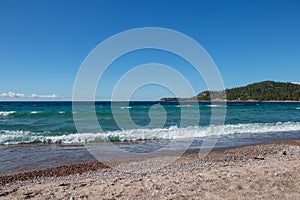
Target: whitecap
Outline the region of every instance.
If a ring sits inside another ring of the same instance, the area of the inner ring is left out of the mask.
[[[16,113],[16,111],[0,111],[0,116],[6,116],[10,115],[14,113]]]
[[[176,107],[191,107],[193,105],[176,105]]]
[[[121,109],[129,109],[133,107],[127,106],[122,106]]]
[[[205,105],[208,107],[228,107],[225,105],[219,105],[214,104],[210,105]]]
[[[34,114],[41,113],[41,111],[32,111],[29,113]]]

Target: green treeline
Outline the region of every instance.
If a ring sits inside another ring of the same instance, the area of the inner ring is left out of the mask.
[[[230,101],[252,101],[250,100],[257,101],[300,101],[300,85],[287,82],[288,83],[281,82],[267,81],[251,84],[246,86],[229,89],[226,89],[225,92],[212,91],[206,91],[202,92],[195,97],[187,98],[164,98],[160,101],[179,101],[177,100],[186,101],[200,101],[221,100],[225,100],[225,94],[226,92],[226,99]]]

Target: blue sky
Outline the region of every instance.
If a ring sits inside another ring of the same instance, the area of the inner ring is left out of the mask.
[[[60,0],[30,0],[24,1],[0,0],[0,99],[54,99],[58,96],[71,100],[74,81],[78,70],[82,62],[92,49],[101,42],[115,34],[130,29],[142,27],[162,27],[172,29],[183,33],[194,39],[203,46],[210,55],[218,67],[223,79],[226,88],[230,88],[264,80],[300,82],[300,1],[294,0],[216,0],[174,1],[160,0],[142,1],[110,0],[84,1],[72,0],[68,1]],[[151,62],[165,63],[176,68],[176,65],[185,65],[178,58],[153,51],[144,51],[128,58],[120,59],[120,63],[127,66],[127,70],[134,66],[130,65]],[[162,90],[155,86],[149,86],[137,92],[135,98],[142,100],[152,100],[171,94],[166,90]],[[109,99],[110,91],[119,71],[117,65],[106,76],[107,83],[100,86],[96,96],[102,99]],[[194,88],[198,92],[206,89],[201,77],[193,76],[193,72],[188,65],[183,72],[191,82]]]

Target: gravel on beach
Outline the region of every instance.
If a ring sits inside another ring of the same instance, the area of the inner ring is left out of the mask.
[[[172,161],[173,156],[166,156],[129,161],[116,161],[108,166],[100,162],[80,163],[33,171],[2,175],[0,177],[0,199],[258,199],[264,198],[271,199],[300,199],[300,140],[249,146],[207,153],[199,153],[185,154],[175,161],[156,171],[155,163]]]

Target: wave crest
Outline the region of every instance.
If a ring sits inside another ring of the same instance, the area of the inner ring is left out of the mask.
[[[283,132],[300,131],[300,122],[279,122],[277,123],[259,123],[237,124],[229,124],[221,126],[206,126],[208,127],[194,126],[182,128],[175,126],[167,128],[143,129],[137,129],[112,131],[97,133],[82,133],[78,134],[76,133],[65,135],[50,136],[46,133],[36,133],[28,131],[18,131],[4,130],[0,131],[0,144],[4,145],[26,143],[63,143],[65,144],[76,143],[80,144],[96,142],[119,141],[132,141],[143,140],[166,139],[173,139],[196,138],[215,136],[223,136],[237,134],[266,133]]]
[[[0,116],[6,116],[16,113],[16,111],[0,111]]]

